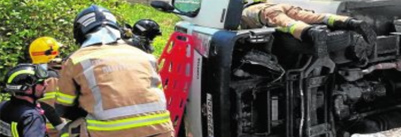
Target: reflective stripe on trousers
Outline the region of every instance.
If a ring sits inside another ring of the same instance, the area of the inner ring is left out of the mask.
[[[95,101],[94,108],[94,114],[90,115],[89,113],[86,119],[106,120],[111,119],[118,117],[133,115],[145,113],[150,112],[154,112],[159,111],[166,110],[166,100],[163,92],[159,89],[157,89],[157,84],[160,80],[160,76],[156,73],[152,74],[154,75],[151,81],[151,86],[155,89],[159,96],[160,97],[158,102],[155,102],[143,104],[138,104],[134,105],[115,108],[104,110],[103,105],[100,88],[97,84],[93,69],[94,67],[89,59],[80,62],[80,63],[83,68],[85,77],[89,85],[87,86],[90,88]],[[153,60],[152,58],[151,63],[152,65],[155,64],[155,59]]]
[[[115,131],[127,129],[140,127],[153,125],[165,123],[170,121],[170,115],[168,111],[165,112],[160,114],[158,114],[150,115],[124,119],[118,120],[105,121],[95,120],[86,120],[88,130],[101,131]]]

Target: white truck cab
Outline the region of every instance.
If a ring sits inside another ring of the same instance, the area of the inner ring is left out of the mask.
[[[401,113],[392,111],[400,105],[401,89],[401,72],[389,70],[378,70],[381,75],[373,74],[360,75],[359,70],[382,63],[392,63],[399,59],[400,41],[399,36],[389,34],[395,31],[393,21],[401,16],[401,1],[393,0],[270,0],[275,3],[285,3],[320,12],[346,15],[365,20],[373,26],[380,37],[374,45],[365,45],[360,43],[361,37],[352,32],[341,30],[330,30],[328,43],[329,57],[324,59],[314,57],[309,54],[310,43],[304,43],[287,34],[276,32],[274,28],[267,27],[256,29],[238,30],[243,6],[243,0],[172,0],[168,3],[154,0],[151,5],[157,9],[179,15],[183,20],[176,24],[175,31],[191,35],[194,39],[195,55],[193,61],[193,69],[192,80],[182,128],[186,132],[178,136],[209,137],[347,137],[354,133],[362,133],[386,130],[390,127],[401,127]],[[358,130],[371,121],[381,126],[375,129]],[[332,60],[336,66],[327,65],[328,60]],[[361,63],[363,57],[365,62]],[[386,119],[381,121],[376,119]]]

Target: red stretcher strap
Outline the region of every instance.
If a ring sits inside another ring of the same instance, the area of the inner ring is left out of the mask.
[[[174,32],[171,36],[160,57],[158,61],[160,67],[160,76],[161,74],[163,88],[166,96],[167,104],[167,108],[170,112],[172,122],[175,129],[175,134],[177,137],[179,130],[180,124],[184,113],[184,109],[186,104],[189,90],[192,78],[194,50],[193,40],[192,36],[182,33],[178,32]]]

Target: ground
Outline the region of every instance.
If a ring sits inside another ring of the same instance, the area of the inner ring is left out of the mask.
[[[390,130],[377,133],[372,134],[354,135],[350,136],[353,137],[401,137],[401,128],[395,128],[397,129],[392,129]]]

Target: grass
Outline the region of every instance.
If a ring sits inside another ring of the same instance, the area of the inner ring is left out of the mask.
[[[155,49],[155,51],[153,54],[157,57],[159,57],[163,49],[169,38],[170,34],[174,31],[174,27],[176,23],[180,20],[180,18],[174,14],[166,13],[164,13],[153,8],[149,6],[137,3],[129,5],[122,5],[125,6],[130,6],[132,7],[122,8],[123,9],[129,9],[125,11],[119,11],[119,12],[122,16],[126,17],[123,22],[133,25],[135,22],[141,19],[150,19],[154,20],[160,25],[162,32],[163,33],[161,37],[157,37],[154,41],[153,45]]]

